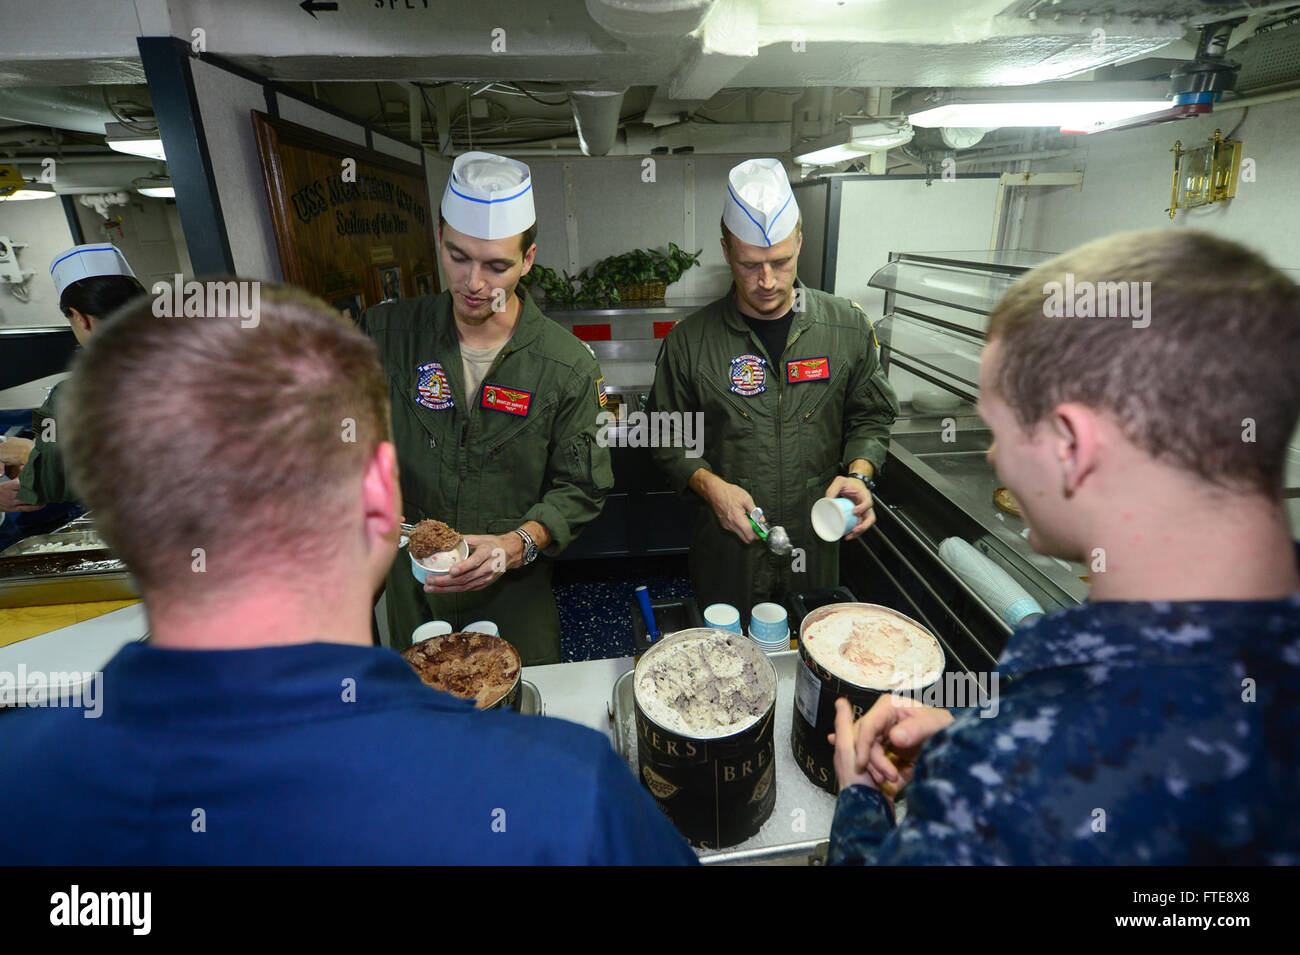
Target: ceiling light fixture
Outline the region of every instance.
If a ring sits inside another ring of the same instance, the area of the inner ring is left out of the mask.
[[[922,127],[1056,127],[1064,131],[1084,131],[1131,117],[1162,111],[1170,105],[1165,95],[1166,83],[1141,81],[1104,83],[1076,82],[1041,84],[1032,87],[954,90],[938,103],[908,115],[912,124]]]
[[[912,140],[914,132],[910,124],[904,120],[885,120],[849,126],[846,130],[827,136],[801,147],[804,151],[795,156],[795,164],[807,166],[821,166],[859,158],[877,152],[904,145]]]
[[[154,176],[152,177],[141,177],[133,180],[131,185],[141,194],[149,197],[160,198],[175,198],[175,190],[171,179],[166,176]]]
[[[116,151],[162,161],[166,158],[159,132],[142,133],[132,130],[120,123],[108,123],[104,126],[107,145]]]
[[[56,193],[51,185],[34,182],[29,182],[8,195],[0,195],[0,201],[18,201],[51,198],[55,197]]]

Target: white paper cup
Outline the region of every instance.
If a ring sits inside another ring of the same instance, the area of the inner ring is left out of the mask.
[[[453,632],[452,624],[442,620],[436,620],[422,624],[412,632],[412,643],[418,643],[435,636],[447,635]]]
[[[814,503],[811,512],[811,518],[813,529],[822,540],[829,542],[838,541],[858,524],[858,518],[851,512],[855,502],[846,498],[822,498]]]
[[[470,547],[463,538],[455,550],[432,556],[439,558],[437,568],[428,568],[416,558],[408,552],[412,567],[413,576],[423,584],[429,576],[443,576],[449,573],[452,566],[468,557]]]
[[[486,620],[482,620],[470,624],[464,628],[463,632],[472,632],[484,634],[491,636],[499,636],[499,628],[495,623]]]
[[[703,615],[705,626],[715,629],[727,630],[738,634],[742,633],[739,610],[735,607],[724,603],[717,603],[707,606]]]
[[[788,635],[788,624],[787,613],[784,607],[779,604],[768,602],[755,604],[751,610],[751,618],[749,626],[749,632],[751,636],[767,641],[778,639],[783,635]]]

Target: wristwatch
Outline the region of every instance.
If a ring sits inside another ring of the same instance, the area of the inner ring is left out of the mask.
[[[864,483],[870,492],[874,494],[877,488],[877,485],[873,478],[859,472],[850,472],[845,476],[857,479]]]
[[[522,560],[522,564],[526,566],[530,564],[537,558],[539,551],[534,541],[524,529],[520,528],[513,531],[520,536],[524,544],[524,552]]]

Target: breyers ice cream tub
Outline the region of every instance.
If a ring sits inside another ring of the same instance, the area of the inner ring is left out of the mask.
[[[704,628],[682,630],[653,645],[638,661],[634,679],[639,775],[667,816],[693,845],[714,849],[735,845],[755,835],[772,812],[776,794],[773,723],[777,681],[774,665],[752,641],[734,632]]]
[[[834,731],[835,699],[847,697],[856,719],[868,711],[883,692],[918,693],[938,681],[945,667],[945,657],[939,641],[923,626],[891,608],[865,603],[840,603],[823,606],[809,613],[801,624],[791,744],[796,762],[813,783],[833,794],[837,792],[832,747],[826,737]]]

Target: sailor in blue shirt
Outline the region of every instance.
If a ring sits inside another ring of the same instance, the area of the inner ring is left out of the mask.
[[[855,724],[846,703],[837,703],[836,766],[840,785],[828,862],[863,863],[1251,865],[1300,863],[1300,742],[1300,560],[1282,495],[1287,441],[1300,418],[1300,289],[1259,256],[1236,244],[1188,229],[1123,234],[1086,245],[1032,271],[1010,290],[991,315],[978,409],[996,438],[989,459],[1021,505],[1034,549],[1083,562],[1091,569],[1092,602],[1041,619],[1014,634],[1000,662],[997,707],[951,713],[885,696]],[[1052,304],[1068,276],[1075,289],[1125,288],[1129,314],[1072,311],[1067,319]],[[893,808],[900,788],[907,808],[900,821]]]
[[[240,317],[156,318],[145,301],[107,322],[78,363],[67,401],[68,461],[98,528],[140,582],[151,628],[149,642],[129,645],[105,665],[93,708],[21,708],[0,717],[0,847],[9,864],[695,864],[697,857],[599,733],[563,720],[475,710],[472,704],[426,687],[398,654],[370,644],[372,598],[396,554],[401,503],[395,456],[388,432],[387,382],[372,344],[324,304],[298,291],[262,284],[258,325],[241,325]]]

